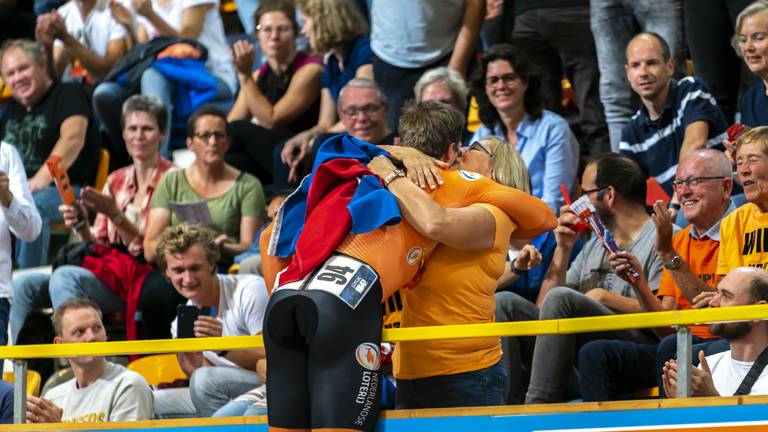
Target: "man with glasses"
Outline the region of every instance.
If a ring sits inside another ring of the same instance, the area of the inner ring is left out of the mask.
[[[693,150],[720,145],[726,136],[727,122],[705,83],[698,78],[687,77],[679,81],[671,79],[675,69],[675,60],[671,57],[668,43],[659,35],[652,32],[642,32],[633,38],[627,46],[625,71],[630,85],[642,102],[638,112],[622,130],[619,151],[636,161],[648,175],[653,177],[672,198],[672,208],[679,211],[680,201],[673,194],[672,182],[678,162]]]
[[[554,230],[557,244],[550,268],[543,282],[537,301],[540,310],[539,319],[543,320],[640,312],[643,310],[634,289],[618,275],[610,265],[607,252],[599,239],[593,237],[583,248],[568,268],[569,258],[578,234],[575,226],[580,221],[568,205],[561,207],[558,227]],[[646,187],[645,174],[637,164],[625,156],[610,154],[588,163],[583,174],[581,186],[606,228],[612,233],[619,248],[634,253],[642,264],[638,270],[648,282],[652,290],[657,290],[661,276],[662,263],[654,248],[656,231],[645,207]],[[541,335],[537,337],[532,362],[531,380],[526,397],[526,403],[545,403],[565,401],[571,396],[567,391],[578,349],[587,342],[598,339],[619,339],[644,343],[657,343],[659,338],[639,330],[632,329],[619,331],[566,335]]]
[[[643,276],[639,264],[631,252],[623,252],[613,257],[614,270],[620,272],[628,264],[642,275],[632,285],[644,311],[680,310],[706,306],[719,280],[716,270],[720,243],[720,220],[736,209],[730,199],[733,183],[731,177],[731,164],[722,152],[712,149],[700,149],[690,154],[679,164],[672,185],[680,201],[685,218],[690,221],[690,225],[673,235],[673,223],[664,203],[659,200],[654,206],[653,220],[656,226],[656,251],[664,267],[658,291],[654,293]],[[660,382],[665,361],[676,356],[676,336],[670,328],[660,328],[655,331],[661,337],[666,336],[659,345],[646,345],[620,340],[600,340],[587,343],[579,353],[580,386],[583,401],[618,400],[637,390],[658,385],[663,396],[663,387]],[[691,326],[694,343],[707,343],[715,340],[705,325]]]

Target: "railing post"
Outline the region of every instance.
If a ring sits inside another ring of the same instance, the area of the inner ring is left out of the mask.
[[[686,398],[691,397],[691,378],[692,356],[692,334],[690,328],[684,325],[675,326],[677,331],[677,398]]]
[[[13,414],[14,424],[21,424],[25,423],[26,415],[27,374],[27,362],[23,359],[13,359],[14,379]]]

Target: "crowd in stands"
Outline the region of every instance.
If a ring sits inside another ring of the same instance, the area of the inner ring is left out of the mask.
[[[768,1],[621,0],[237,0],[246,35],[233,39],[218,0],[36,0],[0,2],[0,26],[10,29],[0,48],[0,73],[4,92],[0,121],[0,344],[26,344],[25,330],[40,310],[52,308],[53,343],[105,341],[109,323],[123,324],[128,340],[265,334],[267,349],[178,353],[178,362],[189,381],[169,388],[150,388],[141,376],[101,357],[68,358],[72,378],[27,401],[28,422],[94,422],[159,418],[269,414],[272,427],[371,427],[376,415],[337,425],[334,409],[311,401],[326,396],[308,392],[320,383],[295,385],[299,396],[284,394],[294,376],[283,356],[295,355],[275,324],[286,317],[278,302],[292,301],[285,284],[309,284],[313,269],[341,253],[377,276],[361,307],[384,315],[361,319],[353,313],[339,330],[378,334],[381,328],[557,319],[768,303]],[[423,408],[628,399],[645,388],[658,387],[660,397],[677,397],[679,362],[691,363],[693,396],[768,394],[766,321],[693,325],[693,358],[678,360],[673,328],[397,343],[388,360],[374,343],[376,361],[356,359],[361,367],[385,370],[378,388],[390,408]],[[569,203],[585,196],[620,250],[612,253],[585,226]],[[359,167],[334,166],[360,183],[330,179],[317,167],[358,147]],[[302,303],[293,315],[296,335],[325,320],[348,313],[313,314]],[[390,191],[383,205],[352,205],[362,187]],[[319,424],[298,409],[286,415],[285,403],[330,412]],[[301,235],[335,243],[320,260]],[[70,243],[53,249],[52,232],[62,223],[70,234]],[[0,383],[0,421],[8,420],[9,386]],[[313,196],[310,183],[327,182],[325,193]],[[56,161],[68,172],[68,181],[50,171]],[[317,373],[301,360],[308,381]],[[309,294],[305,301],[331,308]]]

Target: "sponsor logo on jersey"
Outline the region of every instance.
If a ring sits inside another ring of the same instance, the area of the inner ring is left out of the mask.
[[[357,348],[355,353],[357,362],[365,368],[372,371],[378,371],[380,363],[379,352],[379,346],[372,343],[362,343]]]
[[[421,261],[422,255],[423,257],[423,252],[422,248],[418,247],[412,247],[408,252],[407,257],[407,261],[409,265],[413,265]]]
[[[461,176],[465,178],[466,180],[473,181],[480,179],[483,175],[474,172],[462,170],[458,170]]]

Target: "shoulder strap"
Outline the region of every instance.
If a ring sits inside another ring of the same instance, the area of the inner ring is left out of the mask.
[[[754,384],[757,380],[768,363],[768,346],[761,353],[755,361],[733,396],[745,395],[749,394]]]

